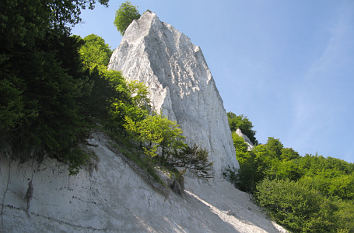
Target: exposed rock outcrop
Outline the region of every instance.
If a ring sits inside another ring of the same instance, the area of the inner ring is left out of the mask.
[[[237,128],[236,133],[238,135],[243,138],[248,147],[248,151],[251,151],[252,150],[254,146],[250,139],[249,139],[247,135],[243,134],[244,133],[240,130],[242,129]]]
[[[173,232],[199,233],[214,232],[230,233],[235,232],[274,232],[285,231],[280,227],[267,219],[260,209],[251,202],[248,195],[236,189],[229,183],[225,181],[220,181],[213,183],[201,180],[186,178],[185,183],[185,192],[183,196],[170,192],[168,197],[158,192],[130,167],[121,156],[110,150],[108,138],[101,134],[95,134],[93,138],[89,140],[91,150],[100,158],[96,169],[92,171],[81,170],[77,176],[69,176],[67,166],[52,159],[45,159],[39,166],[35,163],[30,162],[19,164],[14,162],[10,162],[0,155],[0,198],[1,204],[0,229],[0,233],[34,233],[43,232],[90,233],[104,232],[108,233],[127,232],[135,233],[154,232],[168,233]],[[33,177],[33,192],[27,217],[26,211],[27,205],[25,198],[28,182]]]
[[[122,71],[123,75],[130,80],[137,80],[143,82],[148,86],[154,110],[163,114],[180,125],[189,144],[196,144],[209,151],[209,159],[213,162],[213,166],[216,177],[221,177],[223,169],[229,166],[237,168],[238,164],[236,158],[226,114],[222,100],[215,85],[213,78],[201,51],[200,47],[193,45],[189,38],[168,24],[161,22],[154,13],[148,11],[143,14],[139,20],[133,21],[126,31],[120,45],[113,53],[108,68],[114,70]]]

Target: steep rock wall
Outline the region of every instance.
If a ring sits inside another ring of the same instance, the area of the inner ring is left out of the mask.
[[[226,114],[222,101],[201,50],[198,46],[193,45],[189,38],[168,24],[161,22],[155,14],[148,11],[143,14],[139,20],[133,21],[127,29],[120,45],[112,54],[108,68],[114,70],[122,71],[123,75],[130,80],[137,80],[143,82],[148,86],[153,107],[156,112],[163,114],[180,125],[189,144],[196,144],[209,151],[209,159],[213,162],[214,170],[216,177],[221,177],[223,169],[229,166],[237,168],[238,164],[236,158]]]

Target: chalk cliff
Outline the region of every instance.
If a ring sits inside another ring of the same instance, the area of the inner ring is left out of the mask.
[[[0,154],[0,233],[36,233],[40,232],[61,233],[115,233],[120,232],[145,233],[163,233],[180,232],[193,233],[222,232],[226,233],[239,232],[286,232],[280,226],[267,219],[260,209],[252,203],[247,194],[236,189],[228,182],[221,180],[217,182],[185,178],[185,194],[181,196],[176,194],[171,191],[164,195],[154,189],[126,160],[121,154],[111,150],[109,139],[102,134],[96,133],[89,141],[88,149],[92,150],[98,157],[99,161],[95,169],[91,171],[84,169],[77,175],[69,176],[67,166],[55,160],[46,158],[40,165],[30,162],[20,164],[8,160]],[[29,179],[33,180],[33,193],[27,214],[25,197]]]
[[[130,80],[137,80],[143,82],[148,86],[153,107],[156,112],[161,113],[180,125],[189,144],[196,144],[209,151],[209,159],[213,164],[215,177],[220,177],[224,168],[228,166],[238,168],[238,164],[235,157],[235,152],[225,110],[211,73],[204,58],[200,47],[194,45],[187,36],[180,32],[170,25],[160,21],[155,13],[146,11],[139,20],[133,21],[127,29],[120,45],[112,54],[108,68],[114,70],[122,71],[123,75]]]
[[[251,141],[248,137],[247,135],[243,134],[244,133],[240,130],[242,129],[237,128],[237,130],[235,131],[237,135],[241,136],[244,140],[248,147],[248,151],[251,151],[254,147],[253,143]]]
[[[185,192],[181,195],[172,192],[167,185],[163,186],[157,182],[153,183],[144,172],[120,153],[118,149],[113,149],[111,140],[102,133],[93,133],[84,148],[93,152],[98,158],[97,164],[88,169],[82,169],[76,176],[69,176],[67,165],[46,157],[40,164],[30,161],[22,164],[9,160],[6,155],[0,153],[0,232],[22,233],[53,232],[81,233],[106,232],[112,233],[121,232],[188,232],[195,233],[218,232],[287,232],[283,228],[268,219],[262,211],[249,199],[249,195],[234,188],[232,184],[222,179],[203,180],[185,176]],[[210,158],[214,163],[215,175],[220,178],[223,168],[227,166],[238,167],[226,115],[223,105],[210,72],[199,47],[193,45],[187,37],[169,25],[161,22],[154,13],[147,12],[138,20],[133,22],[128,28],[121,44],[112,56],[109,69],[122,70],[126,78],[144,81],[149,87],[154,108],[180,124],[189,143],[199,145],[210,151]],[[28,183],[32,179],[33,189],[28,207],[26,198],[28,191]]]

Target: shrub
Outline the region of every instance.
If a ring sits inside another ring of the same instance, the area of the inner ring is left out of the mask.
[[[335,208],[331,202],[328,199],[321,195],[316,191],[293,181],[285,180],[273,180],[265,179],[257,185],[256,199],[260,206],[265,207],[272,218],[289,229],[294,232],[335,232],[335,220],[333,215]]]

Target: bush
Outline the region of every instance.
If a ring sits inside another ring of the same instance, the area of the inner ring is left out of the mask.
[[[256,199],[260,206],[265,207],[272,218],[282,225],[294,232],[336,232],[334,212],[335,207],[328,199],[321,195],[316,191],[293,181],[285,180],[273,180],[265,179],[257,185]]]
[[[124,35],[125,31],[134,19],[139,19],[140,17],[140,15],[136,7],[132,5],[129,1],[125,1],[127,2],[122,3],[120,7],[116,12],[115,21],[114,19],[114,24],[117,28],[118,31],[123,35]]]

